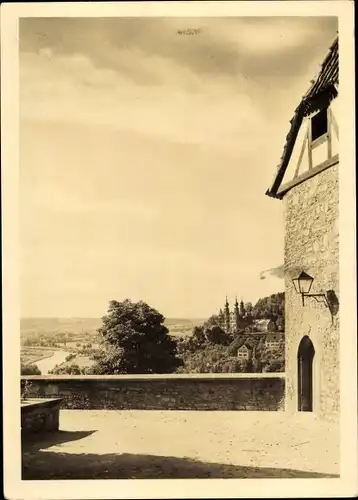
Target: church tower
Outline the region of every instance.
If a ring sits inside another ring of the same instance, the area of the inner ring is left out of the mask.
[[[230,331],[230,310],[228,300],[226,295],[225,310],[224,308],[225,324],[225,331],[228,332]]]
[[[235,320],[235,327],[236,333],[239,329],[240,319],[239,304],[236,295],[235,300],[234,310]]]
[[[245,307],[242,299],[241,298],[240,305],[240,314],[241,318],[244,318],[246,314]]]
[[[218,316],[219,320],[219,325],[224,331],[225,329],[225,316],[224,312],[222,308],[220,308]]]

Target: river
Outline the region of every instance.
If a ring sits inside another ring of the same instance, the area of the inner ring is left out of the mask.
[[[71,353],[61,350],[54,351],[54,354],[50,357],[41,360],[36,362],[35,364],[37,365],[40,370],[42,375],[47,375],[49,371],[53,369],[57,363],[57,365],[59,365],[64,362],[65,362],[65,358]]]

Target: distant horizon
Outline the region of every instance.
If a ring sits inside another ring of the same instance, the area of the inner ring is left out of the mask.
[[[189,315],[166,315],[156,307],[150,304],[146,301],[142,299],[143,302],[145,302],[163,315],[165,319],[176,319],[197,320],[206,319],[213,315],[218,314],[219,310],[223,308],[227,297],[230,306],[234,305],[235,297],[239,302],[243,300],[244,304],[251,303],[254,307],[258,300],[277,294],[285,292],[283,285],[280,290],[275,291],[261,296],[254,301],[246,300],[238,294],[233,296],[223,296],[222,303],[214,310],[207,314]],[[100,319],[108,314],[108,307],[101,315],[48,315],[21,315],[19,319],[91,319]],[[131,300],[132,304],[141,300],[136,301],[131,299],[126,298],[121,300],[115,299],[111,299],[122,303],[125,300]],[[268,273],[273,270],[267,270]],[[283,281],[281,277],[280,279],[283,284]]]

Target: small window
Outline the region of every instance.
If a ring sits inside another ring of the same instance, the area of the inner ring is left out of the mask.
[[[312,117],[311,122],[311,140],[314,141],[320,137],[326,134],[327,134],[328,128],[327,113],[327,109],[324,109],[314,116]]]

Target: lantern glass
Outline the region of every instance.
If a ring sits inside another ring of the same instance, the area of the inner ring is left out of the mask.
[[[292,278],[292,282],[293,282],[296,293],[300,294],[301,292],[300,293],[298,278],[294,278],[293,280]]]
[[[297,293],[306,294],[308,294],[310,291],[314,278],[313,278],[303,271],[302,271],[298,277],[292,280],[294,284],[295,289]]]

